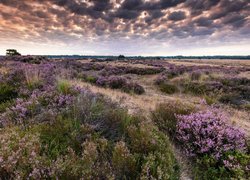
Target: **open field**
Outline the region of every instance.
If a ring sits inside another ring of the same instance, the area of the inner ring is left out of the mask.
[[[244,60],[140,60],[121,59],[107,60],[90,59],[86,60],[56,60],[29,56],[17,57],[3,58],[0,63],[0,179],[30,178],[37,179],[52,179],[56,178],[77,179],[216,179],[228,179],[232,178],[241,179],[249,179],[250,159],[249,149],[250,135],[250,61]]]

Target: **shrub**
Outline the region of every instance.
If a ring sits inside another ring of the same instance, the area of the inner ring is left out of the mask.
[[[193,71],[191,74],[191,80],[200,80],[202,74],[201,71]]]
[[[93,76],[89,76],[91,75],[87,76],[85,80],[90,83],[96,83],[97,79],[97,77]]]
[[[116,143],[113,151],[112,158],[112,164],[115,170],[115,175],[116,173],[117,178],[132,177],[136,178],[136,170],[137,172],[136,165],[136,160],[134,156],[130,151],[126,145],[125,142],[121,141]]]
[[[216,179],[220,178],[227,179],[247,179],[250,175],[249,171],[250,165],[250,155],[239,152],[235,151],[237,152],[231,152],[224,154],[222,159],[218,160],[213,157],[209,156],[205,156],[202,158],[197,160],[196,169],[195,167],[194,173],[196,177],[196,179]]]
[[[159,86],[159,89],[163,92],[169,94],[173,94],[179,91],[178,90],[178,89],[175,85],[165,82],[163,84],[162,82]]]
[[[110,78],[109,76],[108,83],[109,87],[113,89],[120,89],[125,86],[126,86],[127,80],[126,82],[126,78],[115,76],[111,76]]]
[[[185,115],[189,114],[194,111],[194,107],[188,104],[185,104],[178,101],[174,101],[176,102],[173,102],[161,104],[158,105],[155,110],[151,113],[152,119],[154,121],[161,131],[162,131],[173,137],[174,136],[176,131],[177,119],[176,115]]]
[[[136,83],[134,83],[133,88],[133,92],[136,94],[142,95],[141,94],[145,93],[145,92],[144,88],[140,85]]]
[[[2,113],[8,108],[12,106],[14,102],[12,101],[4,101],[6,102],[0,103],[0,113]]]
[[[161,132],[159,132],[157,128],[150,123],[144,121],[137,124],[132,123],[127,129],[129,146],[132,153],[138,154],[138,161],[141,162],[136,168],[141,169],[140,178],[143,179],[148,179],[152,178],[161,179],[178,179],[179,174],[179,170],[178,165],[172,151],[168,138]]]
[[[0,104],[2,103],[10,100],[17,97],[18,94],[17,93],[15,88],[5,83],[1,83],[0,86]]]
[[[42,145],[42,147],[41,152],[51,159],[55,160],[55,159],[61,155],[66,155],[67,151],[68,148],[72,148],[75,152],[80,152],[81,148],[81,142],[77,140],[77,136],[78,137],[81,130],[79,125],[77,126],[79,123],[74,120],[64,119],[58,116],[55,122],[51,122],[50,125],[45,124],[40,127],[40,141]]]
[[[107,86],[108,82],[108,78],[101,76],[99,77],[98,78],[96,82],[96,85],[99,86],[103,87]]]
[[[50,170],[49,166],[49,162],[45,155],[40,154],[41,145],[39,139],[39,134],[34,131],[25,131],[18,128],[15,127],[11,128],[7,128],[0,131],[1,134],[0,139],[1,144],[0,145],[0,179],[18,179],[16,178],[25,179],[29,177],[36,179],[45,179],[49,177]]]
[[[177,138],[181,144],[182,143],[184,148],[186,152],[189,156],[199,156],[210,155],[217,159],[221,158],[224,153],[230,151],[234,151],[238,150],[240,151],[244,151],[246,147],[245,137],[243,132],[238,129],[231,126],[227,124],[227,117],[222,113],[215,109],[211,109],[204,112],[193,113],[189,115],[178,115],[177,132]]]

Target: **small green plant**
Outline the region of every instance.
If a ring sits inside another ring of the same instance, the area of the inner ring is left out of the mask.
[[[217,99],[206,95],[205,94],[204,98],[207,104],[210,105],[215,104],[217,100],[215,100]]]
[[[59,79],[57,82],[57,89],[60,93],[65,94],[65,95],[70,93],[70,90],[71,86],[69,82],[65,80]]]
[[[173,94],[179,91],[177,87],[175,85],[165,82],[161,83],[159,85],[160,92],[161,91],[168,94]]]
[[[96,77],[92,76],[91,77],[90,75],[86,77],[85,80],[87,82],[92,83],[96,83],[97,79]]]

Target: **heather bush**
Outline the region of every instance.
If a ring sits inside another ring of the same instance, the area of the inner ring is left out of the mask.
[[[176,115],[187,115],[191,113],[195,110],[194,106],[193,106],[189,104],[182,103],[179,101],[175,101],[169,103],[159,104],[156,108],[151,114],[152,119],[156,125],[157,125],[160,130],[166,133],[172,137],[174,137],[176,130],[177,123],[178,121]]]
[[[140,94],[138,95],[145,93],[145,92],[144,88],[140,85],[136,83],[135,84],[134,82],[133,87],[132,89],[135,94]]]
[[[1,83],[0,86],[0,104],[15,98],[18,96],[17,90],[13,87],[5,83]]]
[[[30,178],[56,178],[76,179],[83,178],[98,179],[102,178],[107,179],[111,178],[116,179],[122,178],[131,179],[145,178],[170,179],[178,178],[178,166],[174,157],[168,138],[162,133],[150,122],[141,117],[135,117],[127,114],[127,111],[106,99],[86,91],[81,91],[80,95],[76,95],[73,105],[65,112],[58,112],[54,121],[31,125],[27,128],[21,131],[14,128],[11,129],[14,135],[7,130],[7,126],[4,131],[0,131],[1,135],[0,156],[0,171],[4,178],[8,177],[15,178],[19,177],[23,179]],[[22,140],[15,140],[18,138]]]
[[[24,179],[28,178],[41,179],[50,177],[50,170],[49,165],[50,163],[46,156],[45,156],[40,153],[41,145],[39,138],[39,134],[34,131],[24,131],[19,128],[16,127],[12,128],[1,129],[0,132],[1,136],[0,137],[0,179]]]
[[[197,163],[194,172],[196,179],[216,179],[220,178],[227,179],[247,179],[250,175],[249,171],[250,165],[250,155],[235,151],[237,152],[229,152],[224,154],[222,158],[218,160],[213,157],[209,156],[205,156],[200,159],[197,160]]]
[[[191,80],[200,80],[201,76],[202,76],[202,72],[200,71],[193,71],[190,76],[191,76]]]
[[[126,85],[127,82],[126,79],[127,78],[115,76],[112,76],[108,78],[108,86],[113,89],[121,89],[122,87]]]
[[[172,84],[165,82],[160,84],[159,83],[159,87],[160,91],[161,91],[168,94],[173,94],[179,91],[177,87],[173,84]]]
[[[112,156],[112,164],[115,170],[115,172],[117,176],[117,178],[121,178],[128,177],[135,178],[137,173],[136,164],[136,159],[135,155],[132,154],[124,141],[120,141],[115,144]]]
[[[210,155],[217,159],[221,158],[225,152],[232,151],[236,151],[236,150],[244,152],[246,145],[244,134],[240,130],[229,125],[226,123],[229,123],[227,117],[222,113],[215,109],[211,109],[204,112],[193,113],[189,115],[179,115],[178,119],[176,135],[178,140],[182,143],[184,148],[186,152],[189,156],[196,156],[201,157],[205,155]]]
[[[145,92],[144,88],[140,85],[136,83],[132,82],[129,82],[128,79],[120,76],[111,76],[109,77],[99,76],[95,84],[98,86],[103,87],[108,87],[114,89],[120,89],[124,91],[125,92],[130,93],[134,93],[140,95],[144,93],[146,93]]]
[[[142,162],[137,168],[141,169],[140,177],[143,179],[155,178],[158,179],[173,179],[178,178],[179,171],[177,162],[173,155],[169,140],[163,133],[159,132],[157,128],[150,123],[144,121],[134,124],[135,123],[130,124],[127,128],[129,146],[132,153],[138,154],[139,161]]]
[[[232,179],[230,178],[243,179],[249,177],[250,160],[250,156],[246,152],[246,141],[244,133],[240,130],[228,124],[228,118],[222,113],[217,109],[208,109],[210,110],[193,113],[189,115],[178,115],[178,120],[176,134],[176,138],[179,140],[180,144],[184,149],[188,156],[196,158],[196,166],[194,169],[195,178],[198,179]]]
[[[6,111],[6,109],[12,106],[14,102],[12,101],[6,101],[1,103],[0,104],[0,113],[2,113]]]

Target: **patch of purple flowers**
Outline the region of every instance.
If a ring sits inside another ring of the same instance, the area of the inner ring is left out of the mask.
[[[227,116],[220,112],[216,109],[210,109],[210,110],[193,113],[189,115],[185,115],[177,116],[179,120],[177,126],[176,136],[180,143],[184,146],[186,153],[190,156],[199,156],[210,155],[218,159],[226,152],[234,151],[236,150],[240,151],[244,151],[246,147],[246,143],[244,133],[240,130],[236,128],[229,125]]]

